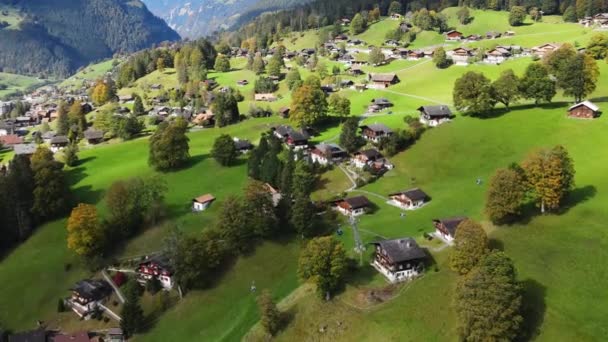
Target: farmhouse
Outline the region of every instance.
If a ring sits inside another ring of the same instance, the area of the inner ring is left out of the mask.
[[[86,139],[88,144],[92,145],[97,144],[103,141],[104,135],[105,134],[101,131],[90,128],[84,132],[84,138]]]
[[[341,213],[346,216],[359,216],[365,214],[367,210],[371,207],[371,202],[364,196],[357,196],[355,197],[347,198],[335,201],[334,204],[336,209]]]
[[[543,57],[549,54],[558,49],[561,45],[562,44],[546,43],[541,45],[531,48],[531,52],[532,54],[542,58]]]
[[[462,39],[463,35],[461,32],[455,30],[451,30],[445,33],[445,39],[449,41],[458,41]]]
[[[139,264],[136,270],[140,282],[145,283],[154,278],[158,279],[164,289],[168,290],[172,289],[174,284],[172,276],[173,275],[173,271],[168,259],[166,257],[157,255],[147,258],[141,262]]]
[[[437,235],[444,240],[450,243],[454,240],[455,235],[458,225],[462,222],[468,218],[464,217],[451,217],[453,218],[439,219],[434,219],[433,222]]]
[[[255,101],[272,102],[277,101],[277,97],[274,94],[270,93],[267,93],[263,94],[256,94],[254,95],[254,99]]]
[[[274,128],[274,135],[282,140],[290,147],[296,149],[304,149],[308,148],[308,141],[310,137],[308,133],[302,130],[294,130],[291,126],[281,125]]]
[[[112,289],[106,281],[94,279],[96,280],[85,279],[77,282],[71,290],[72,294],[71,297],[66,300],[66,304],[79,316],[86,319],[90,318],[90,315],[99,310],[102,303],[112,292]]]
[[[398,13],[392,13],[390,17],[393,20],[401,20],[403,17],[404,16]]]
[[[600,113],[600,108],[592,102],[588,101],[583,102],[579,103],[572,106],[568,109],[568,114],[570,117],[583,118],[596,118]]]
[[[384,169],[389,170],[393,168],[393,165],[377,150],[372,148],[367,150],[360,151],[355,153],[351,160],[351,161],[356,168],[362,169],[367,166],[375,170],[379,171]]]
[[[425,264],[427,256],[424,250],[420,248],[413,238],[404,238],[374,242],[375,248],[375,253],[374,258],[371,264],[375,269],[386,277],[390,283],[395,283],[405,281],[417,276],[424,271]]]
[[[368,112],[378,112],[385,109],[389,108],[393,106],[393,103],[389,100],[385,98],[377,98],[372,100],[370,105],[368,108]]]
[[[351,20],[347,18],[344,18],[340,19],[340,21],[342,26],[346,26],[350,25],[351,21]]]
[[[59,151],[66,147],[69,143],[69,138],[68,140],[67,136],[61,135],[57,135],[50,140],[50,148],[54,153]]]
[[[387,88],[392,85],[399,83],[400,81],[397,75],[393,73],[387,74],[369,74],[368,77],[371,82],[369,86],[371,88],[382,89]]]
[[[479,41],[483,39],[483,37],[481,35],[473,34],[463,38],[467,41]]]
[[[347,157],[347,153],[343,149],[338,146],[334,144],[318,144],[311,152],[311,160],[313,163],[317,163],[321,165],[326,165],[335,163],[340,161]]]
[[[474,50],[467,48],[463,47],[459,47],[449,52],[448,54],[451,58],[453,61],[455,65],[459,65],[464,66],[468,65],[469,63],[470,58],[474,56]]]
[[[496,39],[501,37],[502,35],[502,33],[494,31],[490,31],[485,34],[486,39]]]
[[[393,134],[392,130],[383,124],[373,124],[361,126],[362,131],[362,135],[364,139],[377,143]]]
[[[430,197],[424,192],[418,188],[417,188],[407,190],[390,194],[389,193],[389,198],[391,199],[390,203],[399,207],[403,209],[410,210],[418,209],[419,208],[429,201]]]
[[[422,106],[417,109],[420,113],[420,122],[429,126],[435,127],[446,122],[449,122],[453,116],[451,111],[448,106],[444,105],[434,105],[432,106]]]
[[[242,140],[238,138],[234,137],[233,140],[235,144],[236,149],[241,153],[246,153],[253,149],[253,144],[248,140]]]
[[[200,212],[206,210],[211,204],[215,199],[215,197],[210,194],[204,194],[192,200],[192,210],[195,212]]]
[[[485,55],[485,59],[483,60],[487,63],[492,64],[500,64],[507,60],[511,56],[511,52],[508,50],[502,47],[497,47],[496,48],[489,50]]]
[[[407,59],[412,60],[418,60],[424,58],[425,56],[424,52],[420,50],[412,50],[408,52]]]

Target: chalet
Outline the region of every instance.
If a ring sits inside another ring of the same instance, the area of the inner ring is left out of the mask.
[[[376,143],[380,142],[383,139],[387,138],[393,134],[393,131],[384,124],[372,124],[368,125],[361,126],[362,134],[363,138],[369,141]]]
[[[377,171],[385,170],[389,170],[393,168],[393,165],[377,150],[372,148],[367,150],[356,152],[351,160],[355,167],[362,169],[367,166]]]
[[[215,199],[215,197],[210,194],[204,194],[192,200],[192,210],[195,212],[200,212],[206,210],[211,204]]]
[[[57,134],[57,133],[53,131],[47,131],[41,135],[41,137],[45,143],[50,144],[51,139],[58,135]]]
[[[451,111],[448,106],[444,105],[434,105],[432,106],[422,106],[417,109],[420,113],[420,122],[429,126],[434,127],[446,122],[449,122],[453,116]]]
[[[427,256],[424,250],[420,248],[413,238],[404,238],[374,242],[375,248],[375,253],[374,258],[371,264],[374,268],[386,277],[391,283],[395,283],[408,280],[417,276],[424,271]]]
[[[17,155],[23,155],[30,156],[34,154],[37,148],[38,147],[34,144],[28,143],[25,143],[21,144],[17,144],[13,146],[14,154]]]
[[[506,31],[504,35],[507,36],[512,37],[510,36],[515,36],[516,33],[513,31]]]
[[[409,50],[405,48],[396,48],[391,51],[393,56],[397,57],[398,58],[407,58],[410,51],[411,50]]]
[[[334,144],[319,144],[312,150],[310,155],[312,163],[317,163],[321,165],[326,165],[341,161],[347,157],[347,153],[343,149],[338,146]]]
[[[308,133],[302,130],[294,130],[291,126],[281,125],[274,128],[274,135],[279,138],[283,141],[290,147],[296,149],[304,149],[308,148],[308,141],[310,137]]]
[[[393,103],[389,100],[385,98],[376,98],[371,101],[371,103],[368,107],[368,112],[378,112],[389,108],[393,106]]]
[[[474,56],[474,50],[467,48],[463,47],[459,47],[447,53],[449,54],[455,65],[458,65],[465,66],[469,64],[470,58]]]
[[[483,39],[484,38],[480,35],[474,34],[467,36],[464,38],[466,42],[467,41],[471,42],[474,41],[479,41]]]
[[[211,127],[215,126],[215,115],[209,110],[203,112],[196,115],[193,120],[192,120],[194,124],[205,127]]]
[[[486,39],[496,39],[501,37],[502,35],[502,33],[494,31],[490,31],[486,33],[485,36]]]
[[[531,51],[532,54],[541,58],[547,55],[548,55],[558,49],[561,45],[559,44],[550,43],[546,43],[532,48]]]
[[[349,88],[354,86],[355,85],[354,81],[350,80],[343,80],[341,81],[340,82],[340,87],[345,88]]]
[[[493,64],[500,64],[507,60],[507,59],[511,57],[511,52],[503,47],[496,47],[486,52],[484,60],[486,63]]]
[[[9,135],[0,136],[0,144],[4,147],[8,147],[12,148],[16,145],[21,144],[23,144],[23,138],[19,136],[16,134],[7,134]]]
[[[339,34],[334,37],[334,42],[338,43],[341,42],[347,42],[349,38],[348,37],[347,35],[343,34]]]
[[[351,75],[356,76],[363,75],[364,73],[364,72],[359,65],[352,65],[351,69],[350,70]]]
[[[364,45],[365,43],[365,42],[359,39],[352,39],[347,42],[347,45],[351,46],[355,46]]]
[[[103,131],[97,130],[90,128],[84,132],[84,137],[89,145],[93,145],[101,143],[104,139],[104,135]]]
[[[35,121],[33,117],[27,116],[19,116],[15,118],[15,125],[18,127],[27,127],[34,123],[35,123]]]
[[[455,30],[451,30],[445,33],[445,39],[449,41],[458,41],[462,39],[463,38],[463,34],[460,32]]]
[[[89,279],[78,281],[71,289],[72,293],[71,297],[66,300],[66,303],[79,317],[87,319],[94,313],[100,310],[100,306],[107,297],[109,297],[112,292],[112,288],[106,281],[97,279],[93,280]]]
[[[234,137],[233,140],[235,144],[236,149],[241,153],[244,154],[248,152],[254,148],[253,144],[248,140],[242,140],[238,138]]]
[[[245,86],[249,84],[250,83],[246,80],[239,80],[238,82],[237,80],[237,85],[241,86]]]
[[[69,143],[69,139],[64,135],[57,135],[50,140],[50,147],[51,151],[56,152],[60,151],[61,150],[66,147]]]
[[[365,214],[371,207],[371,202],[364,196],[357,196],[355,197],[347,198],[339,200],[334,202],[335,208],[337,210],[341,213],[346,216],[359,216]]]
[[[384,45],[389,46],[395,47],[400,45],[399,41],[393,39],[389,39],[384,42]]]
[[[290,109],[289,107],[281,107],[278,112],[281,117],[283,118],[287,118],[289,117]]]
[[[163,256],[157,255],[147,258],[140,262],[136,270],[138,277],[138,281],[144,283],[154,278],[158,279],[164,289],[171,290],[174,284],[173,277],[173,270],[167,258]]]
[[[399,83],[400,81],[397,75],[393,73],[387,74],[368,74],[368,78],[371,83],[369,86],[371,88],[382,89],[387,88],[392,85]]]
[[[467,219],[466,217],[451,217],[453,218],[439,219],[434,219],[433,222],[436,231],[436,235],[449,243],[453,241],[455,236],[456,230],[460,223]]]
[[[590,119],[598,117],[600,113],[600,108],[592,102],[588,101],[583,101],[583,102],[576,104],[572,106],[568,109],[568,116],[572,117],[581,118],[586,118]]]
[[[390,194],[389,193],[390,203],[403,209],[410,210],[414,210],[419,208],[429,201],[430,197],[424,192],[418,188],[416,188],[407,190]]]
[[[424,58],[425,56],[424,52],[420,50],[410,50],[407,55],[407,59],[412,60],[418,60]]]
[[[255,101],[272,102],[277,101],[277,97],[274,94],[270,93],[267,93],[263,94],[256,94],[254,95],[254,99]]]

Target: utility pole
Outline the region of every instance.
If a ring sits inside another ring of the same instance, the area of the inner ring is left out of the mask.
[[[360,235],[358,229],[357,221],[354,215],[351,214],[349,218],[350,223],[353,230],[353,234],[355,242],[355,249],[354,247],[355,252],[359,254],[360,264],[361,265],[363,264],[362,255],[365,248],[361,240]]]

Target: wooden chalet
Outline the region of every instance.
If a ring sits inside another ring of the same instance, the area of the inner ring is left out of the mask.
[[[386,138],[390,137],[394,132],[384,124],[372,124],[361,126],[363,139],[377,143]]]
[[[467,41],[479,41],[483,39],[484,38],[480,35],[476,34],[472,34],[470,35],[465,37],[464,40]]]
[[[502,33],[495,31],[489,31],[488,33],[487,31],[485,35],[486,39],[496,39],[501,37],[502,35]]]
[[[7,147],[14,148],[14,146],[19,144],[23,144],[24,141],[23,138],[15,134],[7,134],[9,135],[0,136],[0,142],[2,146],[3,147]]]
[[[373,260],[371,264],[373,267],[387,278],[389,282],[394,283],[408,280],[417,276],[423,272],[428,258],[426,253],[416,242],[412,237],[399,238],[401,239],[385,240],[372,243],[375,247],[375,252]]]
[[[420,122],[431,127],[435,127],[446,122],[448,122],[452,119],[453,115],[451,111],[448,106],[444,105],[435,105],[431,106],[422,106],[417,109],[420,113]]]
[[[364,196],[357,196],[338,200],[334,202],[335,209],[339,212],[346,216],[359,216],[365,214],[371,207],[371,202]]]
[[[210,194],[205,194],[200,196],[193,199],[192,202],[192,210],[195,212],[200,212],[205,210],[210,206],[213,201],[215,201],[215,197]]]
[[[72,292],[71,297],[67,299],[66,303],[78,316],[83,318],[91,316],[94,313],[99,310],[99,306],[106,298],[110,296],[112,292],[112,288],[106,281],[97,279],[86,279],[78,282],[70,289]]]
[[[392,85],[399,83],[400,81],[399,77],[393,73],[383,74],[377,73],[379,74],[368,74],[368,78],[371,83],[369,86],[372,88],[381,89],[387,88]]]
[[[419,188],[416,188],[407,190],[394,193],[388,195],[390,199],[390,203],[403,209],[408,210],[414,210],[420,208],[430,200],[429,196]]]
[[[248,80],[238,80],[237,83],[238,86],[245,86],[249,84]]]
[[[453,241],[455,236],[456,230],[460,223],[461,223],[467,219],[466,217],[451,217],[453,218],[438,219],[434,219],[433,222],[437,235],[441,238],[449,243]]]
[[[412,60],[418,60],[424,58],[425,56],[424,52],[420,50],[412,50],[408,52],[407,59]]]
[[[474,50],[472,49],[467,48],[463,47],[459,47],[449,52],[449,54],[455,65],[468,65],[470,60],[470,58],[474,56]]]
[[[277,101],[277,96],[271,93],[266,93],[264,94],[256,94],[254,95],[254,99],[255,101],[268,102],[272,102]]]
[[[456,30],[451,30],[445,33],[445,39],[449,41],[458,41],[462,39],[463,38],[463,34],[460,32]]]
[[[50,139],[49,145],[50,143],[50,150],[54,152],[57,152],[68,146],[69,142],[69,140],[67,136],[63,135],[58,135]]]
[[[302,130],[296,130],[289,126],[284,125],[280,125],[273,129],[274,135],[283,141],[287,145],[291,148],[298,150],[304,149],[308,149],[308,142],[310,138],[309,134]]]
[[[334,144],[319,144],[311,151],[310,155],[312,163],[317,163],[321,165],[327,165],[335,163],[340,161],[344,159],[348,156],[347,152],[338,146]]]
[[[561,45],[561,44],[550,43],[546,43],[532,48],[531,51],[532,54],[542,58],[548,55],[558,49]]]
[[[376,99],[372,99],[371,103],[368,107],[368,112],[378,112],[389,108],[393,106],[392,102],[386,98],[374,98]]]
[[[486,53],[484,57],[484,62],[491,64],[497,64],[497,65],[502,63],[511,57],[511,52],[507,49],[503,47],[496,47],[486,52]]]
[[[155,278],[159,280],[164,289],[169,290],[173,288],[174,282],[172,277],[174,273],[169,261],[166,257],[159,255],[149,257],[140,262],[136,270],[140,282],[144,283]]]
[[[236,150],[243,154],[244,154],[252,150],[254,146],[253,145],[249,140],[240,139],[235,137],[233,140],[235,144]]]
[[[103,131],[97,130],[90,128],[84,132],[84,137],[87,142],[89,145],[93,145],[101,143],[104,139],[104,135]]]
[[[581,118],[592,119],[598,117],[600,114],[600,108],[596,105],[590,101],[583,101],[583,102],[576,104],[572,106],[568,109],[568,116],[572,117]]]
[[[377,150],[372,148],[372,149],[363,150],[355,153],[351,160],[354,166],[361,169],[368,167],[377,171],[385,170],[389,170],[393,168],[393,165]]]

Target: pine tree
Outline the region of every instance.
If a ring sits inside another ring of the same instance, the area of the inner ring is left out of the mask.
[[[126,291],[126,300],[122,308],[120,316],[121,316],[120,326],[126,336],[129,337],[141,331],[142,331],[144,323],[144,313],[140,303],[140,299],[138,294],[133,291]],[[135,280],[130,280],[130,282],[135,282]],[[137,283],[135,286],[139,286]]]
[[[56,130],[57,134],[61,135],[65,135],[68,133],[70,124],[69,123],[68,113],[65,102],[61,102],[58,107],[57,112],[58,112],[58,116],[56,126]]]
[[[488,239],[486,234],[480,224],[474,221],[467,219],[459,224],[456,230],[453,249],[450,256],[450,265],[453,270],[461,274],[466,274],[472,270],[488,252]]]
[[[262,54],[257,53],[254,58],[252,66],[252,69],[257,75],[262,74],[265,72],[265,63],[261,55]]]
[[[230,71],[231,68],[230,64],[230,60],[228,56],[222,55],[218,55],[215,62],[214,69],[218,72],[226,72]]]
[[[302,80],[298,68],[294,68],[287,74],[286,78],[286,82],[288,86],[289,90],[293,90],[297,88],[302,85]]]
[[[290,219],[290,223],[294,230],[302,237],[309,237],[314,235],[314,206],[310,199],[309,195],[303,194],[294,194],[294,201],[291,207]]]
[[[142,99],[139,95],[135,94],[132,96],[134,97],[133,114],[135,116],[141,116],[146,114]]]
[[[228,125],[233,124],[238,122],[240,118],[240,114],[237,101],[232,91],[228,92],[222,92],[217,94],[213,102],[212,107],[216,119],[216,123],[218,127],[223,127]]]
[[[339,140],[340,144],[343,148],[350,153],[355,152],[362,144],[361,139],[358,133],[359,127],[359,119],[355,117],[351,117],[346,120],[343,124]]]
[[[365,20],[361,14],[357,13],[354,17],[351,22],[351,34],[356,35],[364,32],[366,28],[367,24]]]
[[[34,177],[34,187],[33,191],[34,201],[31,209],[33,214],[40,218],[48,219],[53,218],[62,213],[67,209],[69,201],[69,188],[63,172],[63,165],[54,160],[53,153],[45,147],[39,147],[31,158],[31,167]]]

